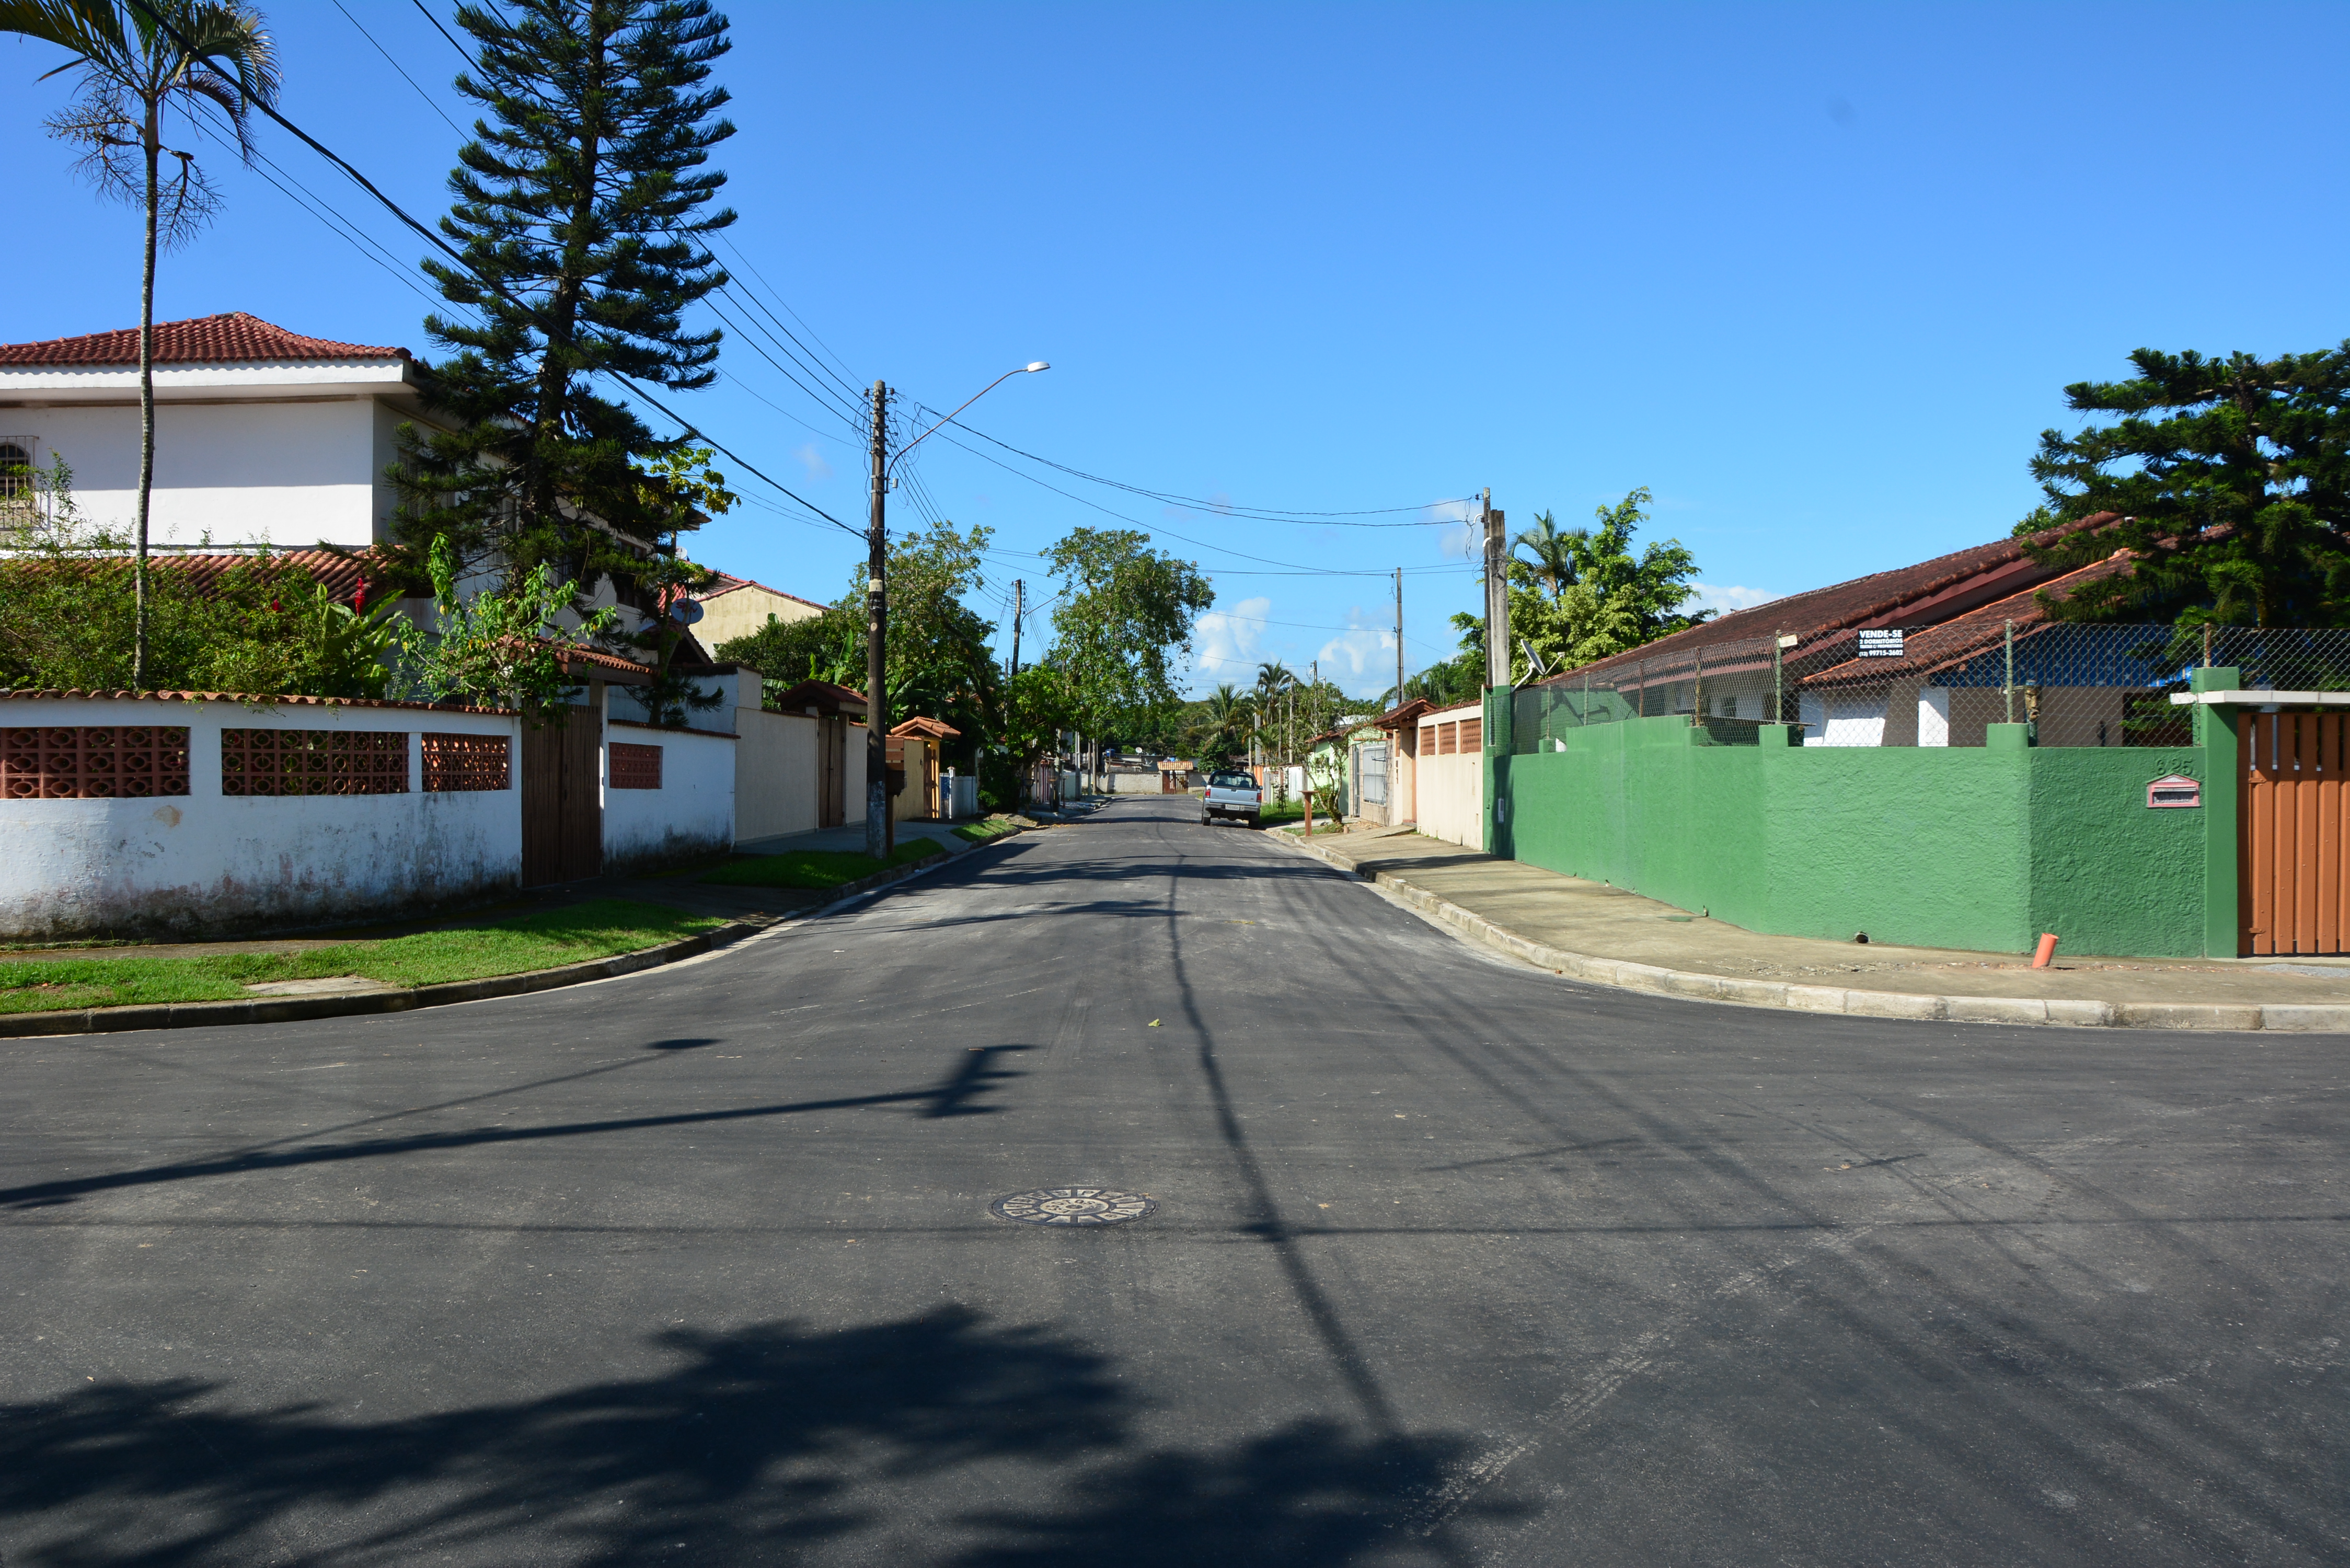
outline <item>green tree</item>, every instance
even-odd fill
[[[1251,694],[1242,691],[1230,682],[1221,683],[1200,703],[1188,742],[1202,766],[1224,761],[1245,745],[1256,724],[1256,705]]]
[[[1696,591],[1690,581],[1698,570],[1692,553],[1677,539],[1649,542],[1635,555],[1632,538],[1648,517],[1650,493],[1644,487],[1633,490],[1617,504],[1596,508],[1596,528],[1554,531],[1570,570],[1562,587],[1544,566],[1513,557],[1507,568],[1513,671],[1526,670],[1524,649],[1530,645],[1551,671],[1573,668],[1696,626],[1711,617],[1711,610],[1687,612],[1683,607]],[[1482,646],[1477,657],[1480,687],[1483,675]]]
[[[835,604],[817,615],[786,622],[772,614],[759,629],[720,644],[712,651],[718,659],[741,664],[759,671],[765,680],[783,688],[813,679],[856,686],[862,679],[864,658],[864,627],[861,617]]]
[[[468,599],[460,594],[456,552],[446,538],[433,541],[427,562],[434,589],[437,626],[428,632],[405,620],[399,622],[401,674],[408,688],[432,701],[463,697],[480,704],[519,708],[537,722],[550,711],[567,706],[578,683],[564,671],[566,654],[590,647],[616,623],[617,611],[608,606],[567,628],[562,619],[579,596],[577,583],[557,581],[544,561],[512,589],[479,592]]]
[[[1066,673],[1076,725],[1093,736],[1139,735],[1152,731],[1179,701],[1172,680],[1174,661],[1190,652],[1192,622],[1213,604],[1213,590],[1195,565],[1149,548],[1149,535],[1139,531],[1078,528],[1054,545],[1046,556],[1054,574],[1069,580],[1069,590],[1054,613],[1055,642],[1047,657]]]
[[[455,200],[441,226],[467,265],[423,264],[445,300],[481,319],[430,315],[425,330],[450,355],[428,372],[424,389],[456,428],[427,432],[405,426],[394,480],[402,493],[401,539],[413,556],[446,537],[467,573],[495,558],[516,586],[544,562],[564,577],[591,585],[598,570],[629,574],[654,538],[677,525],[681,485],[646,483],[686,440],[659,441],[629,408],[591,391],[591,377],[606,371],[680,391],[712,382],[721,334],[687,330],[683,313],[727,279],[702,241],[735,220],[731,209],[706,210],[726,176],[707,167],[712,149],[734,132],[718,114],[730,95],[705,83],[728,47],[726,21],[703,0],[512,0],[503,7],[461,5],[455,17],[474,42],[476,64],[454,86],[485,111],[448,182]]]
[[[2047,607],[2064,618],[2263,626],[2340,626],[2350,620],[2350,341],[2336,348],[2264,360],[2240,352],[2221,358],[2140,348],[2129,358],[2137,376],[2119,382],[2078,382],[2064,389],[2069,409],[2114,418],[2072,434],[2044,431],[2030,468],[2047,501],[2016,527],[2028,554],[2043,563],[2074,569],[2130,551],[2129,569],[2083,586]],[[2102,526],[2032,538],[2101,514],[2120,514]]]
[[[1066,672],[1049,664],[1038,664],[1003,680],[995,687],[987,719],[989,741],[975,770],[981,777],[983,804],[993,810],[1014,810],[1022,802],[1022,787],[1028,770],[1055,748],[1058,736],[1075,723],[1075,712]]]
[[[218,209],[219,197],[191,152],[166,144],[172,117],[192,121],[201,108],[211,107],[224,119],[241,155],[250,161],[249,114],[253,107],[273,105],[281,84],[275,47],[258,12],[242,5],[186,0],[0,0],[0,29],[68,49],[73,57],[42,77],[75,72],[79,97],[47,122],[50,135],[83,149],[77,166],[102,192],[137,204],[144,217],[138,358],[141,439],[135,525],[133,638],[129,685],[144,690],[147,680],[150,508],[154,456],[153,304],[157,254],[190,240]],[[167,156],[178,166],[167,179],[161,167]]]
[[[1552,512],[1538,514],[1533,526],[1517,534],[1513,549],[1525,549],[1532,558],[1530,564],[1535,576],[1546,584],[1554,598],[1577,579],[1577,561],[1568,535],[1557,529]]]
[[[384,696],[398,600],[387,597],[364,614],[333,601],[314,577],[264,551],[218,572],[197,572],[182,560],[157,561],[147,575],[145,668],[150,689],[367,698]],[[122,535],[89,524],[73,500],[71,468],[54,453],[51,467],[34,475],[33,495],[0,563],[0,683],[11,688],[112,690],[128,688],[140,649],[137,570]]]

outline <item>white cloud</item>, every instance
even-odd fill
[[[1212,610],[1201,615],[1194,624],[1194,659],[1201,666],[1200,678],[1210,686],[1227,680],[1238,685],[1253,684],[1271,600],[1262,596],[1238,601],[1228,609]]]
[[[1695,604],[1697,607],[1715,609],[1718,614],[1725,614],[1767,603],[1783,596],[1773,591],[1737,586],[1707,584],[1701,582],[1691,585],[1695,591]]]
[[[831,478],[834,471],[814,443],[804,443],[795,453],[803,464],[810,481],[820,481]]]
[[[1325,643],[1317,652],[1323,678],[1336,682],[1347,695],[1374,697],[1388,689],[1393,674],[1396,642],[1392,628],[1362,624],[1368,617],[1357,607],[1347,616],[1352,628]]]

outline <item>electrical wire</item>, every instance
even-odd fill
[[[1155,500],[1183,504],[1248,520],[1314,523],[1333,526],[1414,527],[1458,525],[1460,519],[1423,519],[1407,523],[1376,524],[1340,524],[1326,520],[1425,510],[1435,505],[1468,505],[1474,498],[1453,498],[1416,505],[1332,512],[1313,512],[1253,507],[1159,491],[1094,474],[1010,445],[956,419],[946,419],[947,423],[1014,454],[1073,476]],[[938,417],[938,410],[923,410],[928,416]]]
[[[452,259],[481,285],[518,310],[528,308],[498,284],[477,272],[465,257],[381,191],[352,164],[306,131],[268,103],[254,99],[251,106],[326,159],[419,235]],[[608,377],[678,425],[687,438],[702,441],[752,475],[853,536],[863,537],[863,532],[846,524],[808,502],[650,394],[630,377],[606,368],[596,372]],[[148,17],[163,33],[224,80],[236,87],[236,78],[195,47],[183,32],[149,0],[130,0],[130,4]]]

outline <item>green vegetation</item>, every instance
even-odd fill
[[[722,886],[819,889],[837,888],[884,868],[883,864],[858,851],[800,850],[776,855],[745,856],[702,876],[702,883]],[[913,837],[898,844],[888,866],[905,865],[945,853],[944,846],[926,837]]]
[[[993,817],[975,823],[956,826],[952,830],[957,836],[973,844],[983,844],[1018,831],[1018,824],[1007,817]]]
[[[489,923],[385,940],[344,942],[291,954],[245,953],[206,958],[121,957],[0,963],[0,1013],[243,999],[247,984],[354,975],[404,988],[534,971],[641,950],[712,929],[724,922],[635,901],[604,899]]]
[[[2312,628],[2350,625],[2350,341],[2339,348],[2263,361],[2241,352],[2219,358],[2141,348],[2129,356],[2137,376],[2116,383],[2079,382],[2064,389],[2069,408],[2082,414],[2116,416],[2072,432],[2046,430],[2030,468],[2047,499],[2014,530],[2033,559],[2069,569],[2108,561],[2123,549],[2131,553],[2127,568],[2080,585],[2046,605],[2059,619]],[[2104,524],[2050,537],[2045,531],[2102,516]]]

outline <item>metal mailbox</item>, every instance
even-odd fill
[[[2183,775],[2169,775],[2151,782],[2147,787],[2147,806],[2150,808],[2192,808],[2200,806],[2200,788],[2199,781]]]

